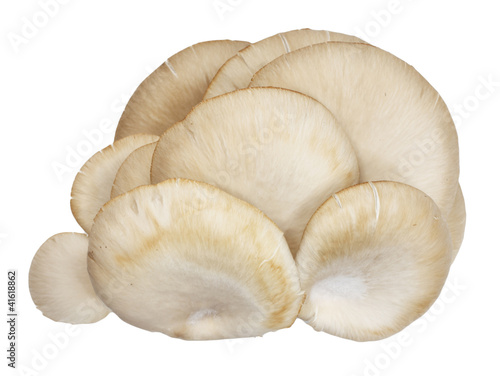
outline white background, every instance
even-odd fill
[[[499,8],[494,0],[458,1],[400,0],[395,7],[390,0],[364,1],[221,0],[231,8],[221,15],[215,9],[213,0],[181,1],[68,0],[44,20],[39,0],[11,1],[2,0],[0,12],[0,125],[1,194],[0,199],[0,242],[1,284],[6,287],[6,269],[18,269],[18,302],[19,320],[18,365],[29,375],[133,375],[208,374],[229,375],[280,374],[343,375],[490,375],[498,373],[499,299],[500,276],[498,234],[500,230],[498,182],[499,145],[500,51]],[[71,181],[86,158],[113,141],[113,131],[102,134],[104,138],[79,154],[82,158],[61,175],[55,174],[54,165],[65,164],[70,152],[85,144],[85,132],[97,130],[103,122],[117,123],[123,108],[134,89],[152,70],[176,52],[199,41],[217,39],[259,40],[275,33],[305,27],[355,34],[411,63],[439,91],[455,117],[461,146],[461,181],[467,205],[468,221],[464,244],[452,269],[444,293],[429,313],[399,335],[380,342],[358,343],[318,333],[299,320],[290,328],[260,338],[228,341],[188,342],[130,327],[112,314],[97,324],[72,327],[46,319],[35,307],[29,295],[27,280],[31,259],[40,245],[52,234],[69,231],[82,232],[69,211]],[[4,322],[0,331],[0,374],[19,374],[6,367],[7,327]],[[11,42],[14,33],[22,38],[25,18],[41,25],[18,46]],[[6,309],[6,294],[0,294],[2,323]],[[497,84],[487,86],[483,83],[489,80]]]

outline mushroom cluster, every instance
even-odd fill
[[[71,210],[86,234],[62,233],[49,238],[35,254],[28,279],[33,300],[44,315],[54,320],[75,324],[97,322],[111,312],[133,326],[179,338],[199,340],[255,336],[291,326],[298,316],[317,330],[358,341],[383,339],[401,330],[423,314],[438,297],[463,238],[465,223],[465,204],[458,181],[459,173],[457,133],[448,109],[436,90],[411,66],[387,52],[346,34],[304,29],[279,34],[252,44],[239,41],[211,41],[192,46],[171,57],[140,84],[128,103],[117,127],[115,142],[90,158],[76,177],[72,189]]]

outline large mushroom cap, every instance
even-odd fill
[[[331,41],[358,42],[363,42],[359,38],[352,36],[334,32],[305,29],[301,29],[278,34],[255,43],[251,44],[226,61],[219,70],[208,87],[203,99],[207,99],[236,90],[248,87],[254,74],[260,69],[273,60],[282,55],[304,47],[319,43]]]
[[[111,198],[112,198],[129,191],[137,187],[150,184],[150,174],[152,158],[157,143],[155,142],[143,146],[133,151],[125,160],[120,167],[116,175],[111,192]]]
[[[291,250],[295,255],[305,225],[319,205],[335,192],[358,182],[358,168],[355,154],[347,137],[330,112],[318,102],[300,93],[274,88],[259,88],[235,91],[203,102],[192,111],[185,120],[166,131],[160,139],[153,156],[152,169],[152,182],[157,183],[166,179],[179,177],[201,181],[214,185],[262,210],[278,225],[285,235]]]
[[[330,109],[351,140],[358,158],[361,182],[384,180],[398,181],[415,187],[429,194],[442,211],[443,215],[447,216],[453,204],[457,188],[459,171],[457,134],[450,114],[443,100],[430,84],[411,66],[389,53],[370,45],[338,42],[328,42],[307,47],[279,57],[256,73],[250,86],[273,86],[291,89],[310,95]]]
[[[105,205],[97,216],[90,237],[88,268],[94,288],[103,301],[123,320],[140,328],[186,339],[212,339],[255,336],[289,326],[294,322],[303,299],[294,262],[282,233],[263,213],[250,205],[204,183],[178,179],[172,179],[157,185],[139,187],[114,199]]]
[[[93,222],[95,216],[103,205],[111,199],[111,192],[116,175],[120,167],[127,157],[136,149],[144,145],[158,141],[158,136],[147,134],[136,134],[116,142],[95,154],[86,162],[76,177],[72,187],[71,198],[71,209],[75,218],[82,228],[88,233],[90,232]]]
[[[210,82],[222,64],[240,50],[248,45],[248,42],[223,40],[200,43],[185,49],[171,57],[142,82],[133,95],[127,105],[121,118],[116,131],[115,140],[137,133],[147,133],[160,135],[170,126],[183,119],[194,106],[201,101]]]
[[[29,274],[29,287],[32,299],[37,307],[46,316],[55,321],[77,324],[91,323],[99,321],[107,315],[110,311],[97,296],[92,286],[87,269],[87,261],[88,239],[85,234],[69,233],[61,233],[50,238],[39,248],[32,261]]]
[[[301,285],[307,295],[299,316],[316,329],[342,337],[359,341],[382,339],[401,330],[426,312],[438,296],[445,282],[452,259],[452,243],[447,226],[434,202],[423,192],[404,184],[393,182],[377,182],[362,184],[345,189],[326,201],[313,216],[306,229],[296,258]]]

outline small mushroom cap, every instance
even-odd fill
[[[90,233],[94,218],[102,206],[111,199],[111,190],[117,173],[120,167],[127,157],[136,149],[146,144],[156,142],[159,138],[158,136],[146,134],[137,134],[118,141],[114,143],[92,156],[84,165],[76,177],[72,187],[71,198],[71,209],[75,218],[85,232]]]
[[[301,29],[278,34],[255,43],[251,44],[226,61],[219,70],[208,87],[204,97],[205,100],[223,94],[240,89],[248,87],[254,74],[264,66],[280,56],[295,50],[314,44],[331,41],[358,42],[363,42],[359,38],[352,36],[334,32],[305,29]]]
[[[172,56],[141,83],[132,96],[125,109],[120,120],[116,132],[115,141],[136,133],[146,133],[160,135],[170,126],[183,119],[194,106],[201,101],[210,82],[222,64],[240,50],[248,45],[248,42],[224,40],[219,40],[200,43],[185,49]]]
[[[454,204],[450,213],[447,218],[447,221],[451,236],[453,244],[453,260],[455,259],[458,253],[463,241],[465,229],[466,221],[466,210],[464,198],[462,190],[459,184],[456,195]]]
[[[71,233],[61,233],[50,238],[42,245],[33,258],[29,273],[29,288],[32,299],[39,310],[47,317],[55,321],[75,324],[94,323],[104,318],[110,311],[96,295],[92,286],[87,269],[87,261],[88,239],[85,234]]]
[[[357,341],[378,340],[397,333],[426,312],[438,296],[446,280],[452,259],[452,243],[447,226],[434,202],[423,192],[407,185],[394,182],[375,182],[361,184],[345,189],[326,201],[313,216],[306,229],[296,258],[300,281],[307,296],[299,316],[317,330]]]
[[[112,198],[129,191],[139,186],[151,184],[150,178],[150,174],[152,158],[157,142],[145,145],[133,151],[125,160],[120,167],[116,175],[111,192],[111,198]]]
[[[166,131],[161,137],[153,156],[152,169],[152,184],[171,178],[185,178],[209,183],[257,207],[269,216],[284,233],[293,255],[297,250],[303,230],[315,210],[332,194],[358,182],[358,167],[355,154],[346,135],[330,112],[318,102],[300,93],[274,88],[258,88],[235,91],[203,102],[192,111],[185,120]]]
[[[306,47],[278,58],[256,73],[250,86],[274,86],[298,91],[311,96],[321,102],[332,112],[351,140],[359,162],[361,182],[385,180],[402,182],[415,187],[429,194],[446,217],[453,204],[458,183],[459,169],[457,133],[447,107],[437,92],[413,67],[389,53],[370,45],[339,42],[329,42]]]
[[[210,185],[181,179],[171,179],[159,184],[139,187],[116,198],[105,205],[97,216],[91,233],[88,259],[89,271],[93,285],[101,299],[125,322],[143,329],[161,332],[173,337],[196,340],[255,336],[290,326],[296,318],[303,297],[300,288],[295,264],[282,233],[263,213],[250,205]]]

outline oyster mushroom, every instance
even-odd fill
[[[438,93],[414,68],[391,54],[371,45],[339,42],[328,42],[307,47],[279,57],[256,73],[250,86],[273,86],[299,91],[314,98],[326,106],[334,115],[347,134],[356,152],[359,164],[361,182],[384,180],[398,181],[415,187],[429,194],[446,217],[450,213],[458,186],[459,166],[458,143],[456,130],[449,111]]]
[[[93,323],[98,321],[105,317],[110,311],[96,295],[91,283],[87,268],[87,260],[88,238],[86,234],[70,233],[61,233],[51,237],[39,248],[32,261],[29,273],[29,288],[31,296],[36,306],[47,317],[55,321],[74,324]]]
[[[296,318],[303,296],[300,288],[295,264],[282,233],[275,224],[256,208],[212,186],[198,182],[172,178],[159,184],[139,187],[108,202],[97,216],[89,239],[88,270],[97,295],[125,322],[146,330],[161,332],[173,337],[196,340],[256,336],[290,326]]]
[[[301,29],[278,34],[249,45],[230,58],[224,63],[210,83],[203,99],[208,99],[232,91],[248,87],[254,74],[260,69],[278,57],[289,52],[314,44],[331,41],[358,42],[363,42],[359,38],[352,36],[334,32],[305,29]]]
[[[116,131],[115,140],[137,133],[147,133],[160,135],[170,126],[183,119],[194,106],[201,101],[210,81],[224,62],[250,43],[246,42],[223,40],[200,43],[185,49],[172,56],[141,83],[130,99],[122,115]]]
[[[307,295],[299,316],[317,330],[357,341],[379,340],[396,333],[424,314],[438,296],[445,282],[452,260],[453,247],[447,225],[435,203],[423,192],[410,186],[395,182],[370,182],[347,188],[327,200],[316,212],[307,226],[296,259],[301,285]]]
[[[205,182],[216,186],[235,196],[248,202],[266,213],[284,232],[292,253],[296,252],[306,223],[320,204],[333,193],[358,182],[358,168],[355,154],[346,135],[333,116],[322,104],[300,93],[274,88],[260,88],[239,90],[202,102],[181,122],[167,130],[161,137],[154,153],[151,172],[152,184],[170,178],[186,178]]]
[[[120,167],[116,175],[111,192],[111,198],[112,198],[129,191],[139,186],[151,184],[150,178],[150,174],[152,158],[157,142],[145,145],[133,151],[125,160]]]
[[[135,149],[158,140],[158,136],[147,134],[136,134],[115,142],[101,151],[97,153],[88,160],[77,175],[73,184],[71,194],[71,209],[75,218],[82,228],[88,233],[90,232],[93,222],[94,217],[102,206],[111,199],[111,191],[117,172],[124,161]]]

